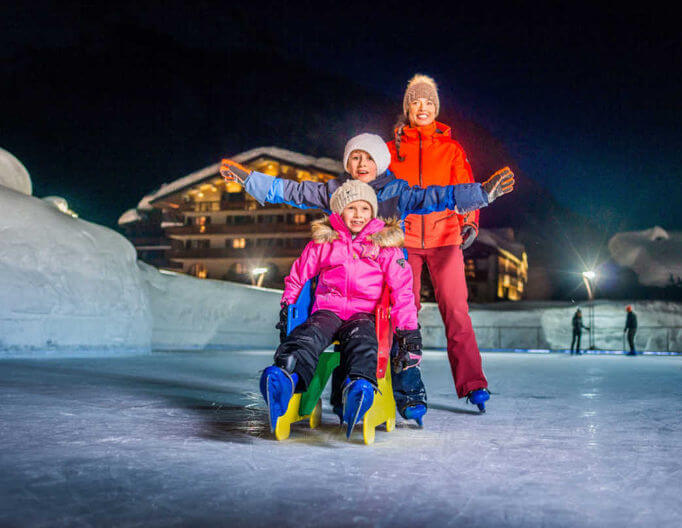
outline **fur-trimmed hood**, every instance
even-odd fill
[[[400,219],[394,218],[386,219],[376,218],[369,222],[361,232],[356,237],[364,238],[374,244],[380,247],[403,247],[404,243],[404,233],[401,227]],[[334,241],[342,236],[347,237],[351,236],[350,232],[343,222],[340,216],[336,215],[326,216],[311,223],[312,237],[316,243],[325,243]]]

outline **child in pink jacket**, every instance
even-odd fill
[[[306,390],[313,376],[320,354],[335,340],[339,340],[341,351],[341,364],[348,376],[344,384],[342,407],[334,410],[348,424],[347,437],[372,404],[377,383],[376,377],[378,346],[373,314],[385,284],[389,288],[392,321],[399,350],[397,361],[402,369],[417,366],[421,358],[421,339],[412,289],[412,274],[401,249],[405,236],[397,220],[386,222],[376,217],[377,199],[372,187],[358,180],[349,180],[333,193],[330,202],[331,216],[313,223],[313,238],[293,265],[290,274],[286,279],[279,327],[286,328],[287,307],[295,301],[308,279],[318,276],[314,305],[308,319],[283,338],[275,354],[275,364],[265,370],[261,378],[261,390],[268,406],[273,430],[278,418],[283,415],[294,392]]]

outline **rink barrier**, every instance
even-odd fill
[[[486,351],[516,351],[526,353],[542,353],[570,351],[572,332],[571,326],[564,330],[554,331],[547,337],[544,327],[537,325],[501,325],[479,326],[475,325],[474,328],[479,348]],[[654,355],[682,355],[682,326],[639,326],[635,338],[636,351]],[[623,340],[623,327],[597,327],[594,337],[594,348],[586,353],[613,354],[621,354],[629,349],[627,342]],[[445,348],[445,338],[442,326],[422,325],[425,347],[435,349]],[[580,349],[584,351],[589,347],[589,332],[583,331]]]

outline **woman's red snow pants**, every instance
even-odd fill
[[[434,289],[435,296],[444,323],[447,342],[447,352],[458,397],[465,397],[470,391],[487,387],[487,381],[483,372],[481,358],[468,310],[468,297],[462,251],[459,245],[451,245],[427,249],[407,248],[409,263],[413,271],[413,288],[416,305],[420,308],[421,275],[423,264],[426,263]]]

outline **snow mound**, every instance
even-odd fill
[[[135,248],[123,237],[110,229],[65,215],[53,205],[39,199],[0,186],[0,209],[2,213],[0,224],[0,289],[3,297],[0,306],[0,350],[56,350],[85,348],[114,350],[129,349],[149,350],[151,343],[151,314],[137,265]]]
[[[662,287],[669,286],[682,280],[682,232],[667,232],[660,227],[656,226],[648,230],[618,233],[609,240],[608,247],[613,259],[620,265],[632,269],[638,276],[639,282],[644,285]]]
[[[153,315],[153,349],[192,349],[246,347],[262,347],[274,349],[280,343],[274,325],[278,318],[281,291],[221,281],[204,280],[177,273],[159,272],[156,268],[139,262]]]
[[[30,176],[27,170],[19,160],[10,153],[0,147],[0,185],[21,193],[28,195],[32,195],[32,184]]]

